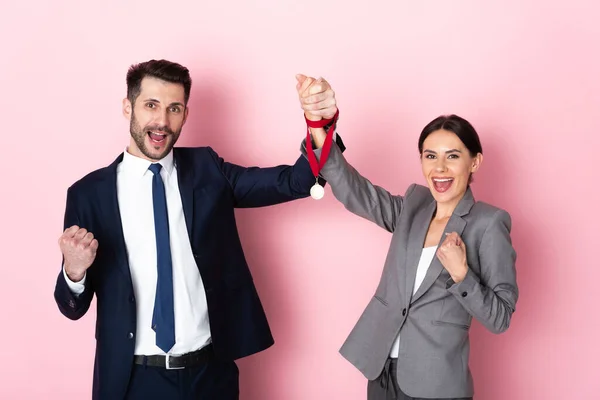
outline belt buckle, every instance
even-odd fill
[[[172,356],[173,355],[167,354],[166,355],[165,362],[165,366],[167,370],[172,370],[183,369],[186,367],[172,367],[170,364],[170,360]]]

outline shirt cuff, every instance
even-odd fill
[[[69,288],[73,294],[78,295],[82,294],[85,289],[85,285],[86,275],[84,272],[84,276],[81,281],[77,282],[75,282],[71,281],[66,273],[66,272],[63,264],[63,274]]]

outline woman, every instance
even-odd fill
[[[483,152],[477,132],[468,121],[455,115],[437,117],[423,129],[418,142],[422,171],[428,187],[412,184],[403,196],[393,195],[360,175],[347,161],[334,143],[320,175],[328,182],[335,197],[350,211],[375,223],[393,234],[381,280],[374,295],[339,352],[368,378],[368,400],[427,399],[464,399],[473,397],[473,384],[469,366],[469,330],[473,316],[492,332],[501,333],[508,328],[518,297],[515,264],[516,255],[510,239],[511,219],[506,211],[482,202],[475,201],[470,186],[473,174],[481,167]],[[302,105],[307,119],[318,120],[320,115],[311,115],[313,97],[299,90]],[[324,142],[326,132],[321,128],[310,128],[314,142]]]

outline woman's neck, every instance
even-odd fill
[[[444,203],[437,203],[437,208],[434,216],[433,219],[437,221],[440,221],[449,219],[453,213],[455,209],[458,204],[453,202],[452,204]]]

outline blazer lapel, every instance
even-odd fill
[[[121,271],[130,279],[130,273],[127,255],[117,194],[117,168],[123,157],[122,153],[112,164],[108,166],[106,177],[99,185],[97,194],[100,202],[100,206],[102,210],[103,217],[108,231],[114,239],[114,252],[117,260],[123,260],[118,264]]]
[[[119,267],[124,274],[130,279],[131,278],[124,237],[117,193],[117,167],[124,157],[121,153],[112,164],[108,166],[105,178],[98,186],[98,196],[103,215],[109,232],[111,232],[115,240],[115,247],[114,251],[117,258],[124,261],[119,263]],[[191,166],[174,147],[174,157],[177,167],[178,181],[188,234],[191,240],[192,225],[193,217],[193,175]]]
[[[469,187],[465,194],[455,209],[446,226],[438,244],[439,248],[445,239],[446,233],[457,232],[461,237],[467,222],[462,217],[468,214],[474,203],[472,191]],[[419,288],[411,300],[411,304],[418,300],[434,283],[444,269],[436,254],[429,267],[424,279]],[[407,270],[414,271],[408,278],[410,282],[407,279],[407,288],[410,283],[410,290],[409,294],[412,294],[418,263],[423,247],[424,239],[428,229],[431,218],[425,222],[425,234],[418,248],[415,242],[415,248],[410,248],[412,256],[411,261],[413,264],[407,265]],[[435,213],[436,203],[434,200],[433,204]],[[430,216],[433,217],[433,212]]]
[[[189,162],[183,156],[178,150],[177,148],[174,148],[174,158],[176,163],[178,180],[178,184],[182,201],[183,210],[188,234],[190,241],[192,240],[192,229],[194,205],[194,180],[193,169]]]
[[[406,257],[405,280],[404,279],[405,287],[406,301],[410,300],[414,285],[418,263],[425,240],[429,225],[436,209],[436,203],[433,199],[428,206],[423,208],[417,213],[411,226],[408,238]]]

